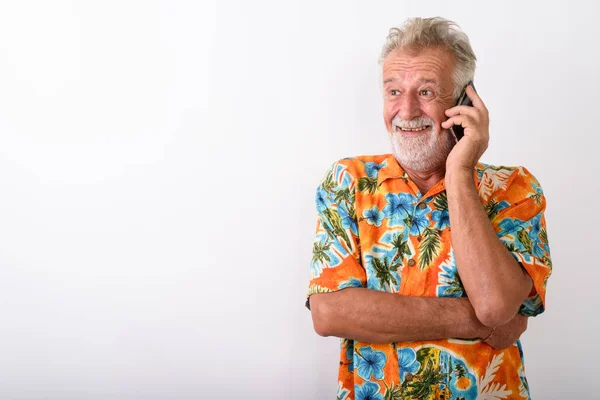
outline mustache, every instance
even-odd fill
[[[410,129],[417,128],[425,126],[433,126],[435,123],[430,117],[424,116],[409,120],[404,120],[397,114],[392,121],[392,126],[406,129]]]

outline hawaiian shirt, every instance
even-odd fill
[[[343,159],[335,163],[327,172],[315,194],[318,220],[311,264],[311,277],[308,296],[315,293],[331,292],[351,287],[359,287],[411,296],[461,297],[466,295],[457,270],[452,246],[447,196],[443,179],[423,195],[391,154]],[[525,374],[520,340],[506,350],[497,350],[479,339],[451,339],[380,344],[341,339],[341,345],[337,399],[369,399],[530,399],[529,390]],[[552,268],[544,215],[545,199],[539,183],[529,171],[522,167],[500,167],[479,163],[474,170],[474,178],[481,202],[500,240],[532,278],[534,287],[518,312],[527,316],[534,316],[544,311],[546,284]]]

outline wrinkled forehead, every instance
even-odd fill
[[[446,49],[439,47],[416,49],[397,49],[389,53],[384,60],[382,68],[382,76],[384,84],[391,82],[401,82],[406,83],[417,82],[430,82],[441,84],[450,79],[455,63],[454,56]]]

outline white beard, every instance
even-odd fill
[[[432,120],[430,120],[431,129],[429,133],[425,134],[419,134],[405,135],[400,132],[395,131],[395,124],[392,124],[394,131],[390,132],[390,136],[393,154],[396,159],[402,166],[417,172],[431,171],[444,165],[448,156],[455,144],[455,140],[450,132],[445,131],[440,134]]]

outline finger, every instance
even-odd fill
[[[470,84],[466,88],[466,93],[469,98],[472,102],[474,107],[478,109],[483,111],[487,111],[487,109],[483,101]]]
[[[454,116],[443,122],[441,125],[443,128],[447,129],[454,125],[460,125],[464,128],[468,128],[473,126],[473,119],[469,116],[460,114],[455,116]]]
[[[462,115],[468,115],[476,119],[479,117],[479,113],[480,111],[470,106],[466,106],[462,105],[464,106],[456,106],[446,110],[445,113],[446,116],[450,117],[461,114]]]

